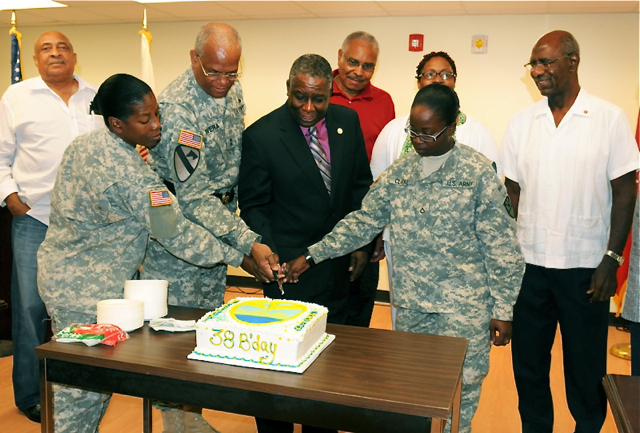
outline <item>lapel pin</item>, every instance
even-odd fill
[[[338,128],[337,131],[337,132],[340,136],[343,132],[343,129],[342,128]]]

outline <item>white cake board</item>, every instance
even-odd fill
[[[224,355],[206,355],[195,352],[193,352],[187,356],[188,359],[199,360],[237,366],[281,371],[299,373],[303,373],[313,362],[326,347],[335,339],[335,335],[325,333],[320,343],[311,349],[306,355],[301,363],[297,365],[263,364],[253,360],[241,358],[222,356]]]

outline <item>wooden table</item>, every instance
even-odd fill
[[[336,339],[303,374],[280,372],[231,366],[187,359],[195,344],[194,332],[180,333],[155,332],[146,325],[130,334],[130,338],[114,347],[50,342],[36,348],[36,353],[41,359],[41,383],[42,432],[53,432],[52,395],[51,383],[55,382],[99,391],[119,393],[144,398],[144,432],[151,432],[150,399],[154,399],[223,411],[355,432],[385,432],[402,430],[416,432],[441,432],[452,410],[452,432],[458,432],[461,390],[462,366],[467,347],[466,339],[336,325],[328,325],[328,332],[336,335]],[[168,316],[180,319],[198,319],[206,311],[180,307],[170,307]]]
[[[623,375],[607,374],[603,380],[604,389],[608,400],[619,432],[624,433],[640,433],[640,377],[636,376],[627,376]]]

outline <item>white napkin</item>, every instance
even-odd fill
[[[149,326],[156,331],[182,332],[189,331],[194,331],[196,322],[195,320],[179,320],[171,318],[157,318],[149,320]]]

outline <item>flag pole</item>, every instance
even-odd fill
[[[16,22],[17,24],[15,9],[11,16],[11,28],[9,32],[11,39],[11,84],[18,83],[16,82],[22,81],[23,76],[22,72],[21,59],[21,34],[17,31]]]
[[[142,80],[145,81],[155,92],[155,80],[153,76],[153,65],[151,62],[151,42],[152,38],[147,23],[147,10],[143,8],[142,17],[142,29],[138,32],[142,38],[141,54],[142,56]]]
[[[151,50],[152,36],[148,29],[147,16],[146,8],[143,12],[142,28],[139,32],[142,38],[141,52],[142,66],[142,78],[155,92],[155,83],[151,58]]]
[[[150,54],[152,37],[148,29],[146,8],[143,12],[142,28],[139,32],[141,39],[141,60],[142,62],[141,77],[155,92],[155,83],[151,58]],[[138,146],[136,148],[143,159],[146,163],[148,156],[148,151],[146,147]]]

